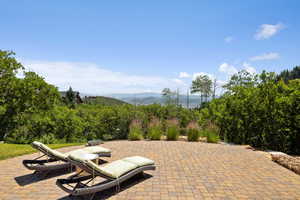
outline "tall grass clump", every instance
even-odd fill
[[[179,121],[175,118],[173,119],[167,120],[167,125],[166,134],[167,140],[177,140],[179,136],[180,131],[179,126]]]
[[[142,124],[140,120],[132,120],[132,121],[129,127],[130,131],[129,129],[128,139],[131,140],[139,140],[143,139],[143,133]]]
[[[187,135],[188,141],[198,141],[198,140],[200,136],[200,128],[197,122],[195,121],[193,121],[189,123],[187,127]]]
[[[157,118],[153,117],[155,118],[152,118],[148,126],[148,132],[147,137],[152,140],[160,140],[162,135],[162,128],[161,121]]]
[[[208,122],[205,127],[205,133],[207,140],[208,143],[218,143],[220,139],[219,136],[219,127],[215,124],[211,122]]]

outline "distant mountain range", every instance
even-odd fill
[[[101,95],[103,98],[103,96],[112,98],[120,100],[130,104],[137,105],[147,105],[156,103],[161,104],[165,104],[166,100],[160,93],[136,93],[132,94],[120,93],[116,93],[112,94]],[[200,96],[196,95],[189,95],[189,107],[192,108],[197,107],[200,103]],[[183,107],[187,107],[187,95],[180,95],[179,98],[179,102]],[[96,96],[96,95],[81,93],[80,92],[80,96],[83,98],[87,96]],[[175,102],[175,95],[173,99]]]
[[[83,102],[91,104],[99,105],[103,105],[110,106],[116,105],[129,104],[126,102],[122,101],[122,100],[110,97],[100,96],[87,96],[83,98]]]
[[[128,103],[132,104],[143,105],[147,105],[155,103],[162,104],[166,103],[165,102],[165,98],[159,93],[143,93],[129,94],[125,94],[119,93],[121,94],[114,94],[104,95],[114,98],[119,99]],[[189,98],[189,107],[193,108],[198,106],[200,102],[200,96],[194,95],[190,95]],[[179,105],[180,103],[183,107],[187,107],[187,95],[180,95],[179,98]],[[176,97],[174,95],[174,102]]]

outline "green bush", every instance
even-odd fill
[[[167,128],[166,132],[167,140],[178,140],[180,130],[179,129],[178,120],[176,119],[170,119],[172,120],[167,120]]]
[[[129,140],[139,140],[143,139],[143,132],[141,122],[138,120],[133,120],[130,125],[130,129],[128,137]]]
[[[211,130],[207,130],[205,131],[207,140],[208,143],[218,143],[219,141],[219,137],[217,132]]]
[[[200,129],[198,123],[194,121],[193,121],[189,123],[187,127],[188,139],[188,141],[198,141],[198,140],[200,136]]]
[[[161,127],[155,126],[157,127],[149,127],[148,130],[148,138],[151,140],[160,140],[162,135],[162,132]]]
[[[208,121],[203,125],[204,131],[204,135],[206,136],[208,144],[209,143],[218,143],[219,141],[219,130],[220,130],[218,126],[214,123],[210,121]]]
[[[179,135],[186,136],[187,134],[187,130],[188,132],[187,128],[180,128],[179,133],[181,134]]]
[[[200,134],[198,129],[188,129],[188,141],[198,141]]]
[[[162,126],[160,120],[157,118],[153,117],[150,122],[148,126],[148,130],[147,133],[148,131],[147,137],[152,140],[160,140],[162,135]]]
[[[199,132],[199,137],[207,137],[207,131],[202,129],[200,129]]]
[[[251,146],[294,154],[300,154],[300,135],[298,130],[300,129],[299,117],[300,109],[300,79],[291,80],[286,83],[280,80],[276,80],[274,73],[268,73],[264,72],[254,77],[242,74],[232,77],[230,83],[227,87],[228,91],[224,96],[211,102],[206,109],[201,110],[201,119],[209,119],[215,122],[220,128],[220,138],[228,142],[239,144],[250,144]]]

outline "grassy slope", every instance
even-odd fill
[[[37,152],[36,150],[31,147],[31,145],[23,144],[0,144],[0,160],[4,160],[5,159],[14,157],[26,154]],[[50,146],[49,147],[54,149],[71,146],[75,146],[82,145],[82,143],[69,143],[67,144],[50,144],[46,146]]]
[[[98,95],[96,99],[91,99],[87,101],[91,103],[91,104],[104,105],[108,106],[117,105],[127,104],[127,103],[121,100],[109,97],[99,96]]]

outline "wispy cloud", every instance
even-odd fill
[[[278,59],[280,57],[278,53],[274,52],[269,52],[271,53],[265,53],[261,55],[252,57],[248,60],[254,61],[265,60],[271,60]]]
[[[226,43],[230,43],[235,39],[231,36],[226,37],[224,40]]]
[[[198,76],[202,75],[206,75],[211,79],[213,79],[211,80],[215,79],[215,76],[211,74],[204,72],[196,72],[198,73],[193,73],[193,80],[195,80]]]
[[[273,25],[271,24],[262,24],[254,36],[254,37],[256,40],[260,40],[267,39],[275,35],[276,34],[285,27],[282,23],[278,23]]]
[[[227,74],[228,76],[228,78],[234,74],[239,73],[237,72],[241,69],[239,69],[234,66],[227,63],[224,63],[219,66],[219,71]],[[250,73],[251,73],[255,74],[256,72],[255,66],[254,68],[250,63],[245,62],[243,63],[242,64],[242,69],[243,69],[249,72]]]
[[[39,61],[22,61],[26,69],[33,71],[44,77],[46,81],[57,86],[61,90],[66,90],[70,85],[75,90],[77,90],[83,93],[92,94],[124,93],[150,92],[160,92],[165,86],[173,89],[178,88],[186,87],[185,82],[179,79],[169,78],[157,76],[142,76],[117,72],[106,69],[92,63],[57,62]]]
[[[256,70],[252,65],[251,67],[250,63],[244,62],[242,66],[243,66],[244,69],[248,72],[252,74],[256,74]]]
[[[179,78],[188,78],[192,76],[188,73],[186,72],[180,72],[179,74]]]
[[[234,66],[229,64],[225,62],[226,63],[224,63],[219,66],[219,71],[222,72],[226,73],[226,74],[231,76],[232,75],[238,72],[238,71]]]

